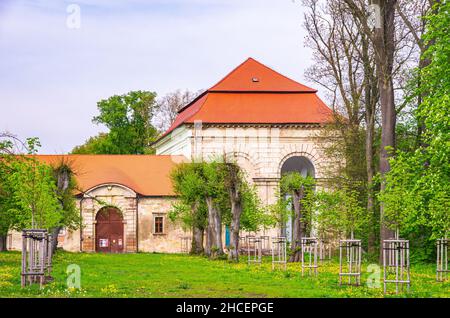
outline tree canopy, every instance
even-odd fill
[[[152,118],[156,108],[156,93],[147,91],[132,91],[126,94],[112,96],[97,103],[97,107],[100,114],[93,118],[93,123],[104,125],[109,131],[90,138],[83,145],[75,147],[71,153],[82,154],[90,153],[95,154],[136,154],[155,153],[150,144],[155,140],[158,135],[157,129],[151,123]]]
[[[40,144],[38,138],[28,138],[25,144],[28,150],[28,155],[15,154],[12,141],[2,143],[2,149],[0,155],[0,234],[3,242],[7,233],[11,230],[21,230],[27,228],[37,228],[50,230],[62,227],[74,229],[80,226],[78,210],[76,206],[73,190],[76,186],[74,177],[67,178],[67,185],[63,189],[58,186],[58,176],[69,167],[63,164],[52,167],[39,161],[33,156]]]
[[[391,171],[386,177],[387,188],[380,195],[380,199],[386,203],[390,221],[406,235],[416,232],[418,228],[428,228],[433,238],[438,238],[447,235],[450,229],[449,203],[450,183],[450,119],[449,115],[450,95],[450,33],[450,2],[444,1],[435,4],[430,14],[425,18],[428,26],[423,38],[428,47],[424,54],[423,58],[430,61],[429,65],[419,70],[422,85],[416,88],[416,95],[424,97],[414,114],[419,121],[424,123],[423,143],[418,148],[411,152],[398,152],[394,158],[390,160]]]

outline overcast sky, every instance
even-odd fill
[[[132,90],[149,90],[157,92],[159,96],[177,89],[189,89],[194,91],[209,88],[249,56],[298,81],[309,84],[302,75],[311,62],[310,52],[303,44],[305,33],[301,25],[303,17],[300,0],[134,0],[130,1],[108,0],[55,1],[33,0],[0,0],[0,131],[6,130],[22,138],[38,136],[43,144],[40,153],[52,154],[69,152],[74,146],[105,129],[90,122],[97,111],[95,102],[115,94],[122,94]]]

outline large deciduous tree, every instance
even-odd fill
[[[400,228],[400,233],[407,236],[416,233],[420,229],[429,229],[433,238],[445,237],[450,231],[449,203],[450,183],[450,148],[449,144],[450,136],[450,119],[449,115],[450,95],[450,32],[450,4],[447,0],[435,4],[430,14],[426,17],[427,29],[423,39],[426,49],[423,54],[423,59],[429,59],[428,65],[419,68],[421,83],[416,89],[417,95],[422,95],[423,99],[415,112],[418,122],[422,122],[425,128],[422,137],[423,141],[417,149],[409,152],[405,151],[398,152],[395,157],[390,160],[391,170],[386,176],[386,186],[379,196],[385,202],[388,215],[393,227]]]
[[[239,260],[239,246],[240,230],[243,228],[249,230],[256,231],[261,225],[265,226],[268,222],[267,217],[261,209],[261,203],[254,187],[249,184],[245,176],[245,172],[234,162],[225,162],[223,166],[224,170],[224,178],[225,186],[230,204],[231,219],[230,222],[230,240],[228,260],[238,262]]]
[[[100,101],[96,104],[100,114],[92,119],[94,123],[106,126],[109,130],[108,132],[91,138],[83,145],[74,148],[73,153],[117,154],[135,154],[154,153],[150,145],[157,137],[157,130],[151,123],[152,118],[156,107],[156,93],[145,91],[132,91],[123,95],[116,95]]]
[[[60,232],[64,227],[70,230],[75,230],[81,226],[81,217],[77,208],[74,196],[75,189],[78,187],[75,178],[75,174],[71,162],[64,158],[52,167],[54,179],[56,183],[56,189],[59,203],[61,207],[61,218],[59,224],[51,229],[52,239],[52,248],[55,253],[58,246],[58,236]]]
[[[397,0],[374,0],[371,4],[374,9],[374,21],[373,28],[370,27],[368,21],[368,12],[366,5],[358,0],[344,0],[348,6],[352,14],[361,24],[362,30],[371,41],[375,60],[379,94],[380,98],[381,120],[381,142],[380,149],[379,170],[382,178],[381,187],[383,190],[385,186],[384,176],[389,170],[389,157],[392,155],[395,148],[395,140],[396,114],[394,88],[393,76],[394,70],[394,55],[396,47],[395,28],[395,11]],[[383,218],[384,210],[383,203],[380,206],[380,236],[381,240],[389,238],[393,233],[384,225]]]
[[[175,120],[176,116],[178,115],[178,111],[188,104],[198,96],[202,91],[195,92],[195,93],[188,90],[177,90],[172,92],[171,92],[158,99],[157,106],[154,117],[152,121],[157,129],[161,132],[165,132]]]
[[[314,57],[315,63],[306,72],[307,77],[324,88],[335,115],[333,123],[329,124],[327,129],[323,130],[320,137],[327,140],[334,140],[334,143],[322,143],[326,155],[336,163],[327,171],[328,179],[333,185],[344,177],[354,180],[354,188],[359,191],[361,199],[367,197],[367,214],[374,221],[374,205],[373,180],[375,173],[375,128],[378,99],[378,84],[376,78],[372,45],[367,35],[361,31],[361,22],[354,18],[344,2],[327,0],[303,0],[305,10],[304,26],[308,34],[304,43],[315,52]],[[369,250],[373,251],[375,243],[375,234],[373,230],[368,232],[369,239]]]
[[[21,230],[27,228],[41,228],[46,229],[54,234],[54,249],[56,246],[57,234],[63,226],[74,230],[80,226],[79,217],[72,191],[74,187],[74,180],[61,170],[65,170],[62,166],[52,167],[41,162],[34,156],[40,144],[38,138],[28,138],[25,144],[11,134],[0,134],[0,250],[6,250],[6,236],[9,230]],[[24,150],[29,154],[26,155],[21,154]]]
[[[199,174],[201,167],[199,163],[181,163],[171,172],[171,178],[175,193],[179,196],[179,202],[175,203],[169,217],[173,220],[181,220],[183,225],[189,227],[192,231],[191,249],[190,254],[202,254],[204,250],[203,242],[204,232],[207,226],[207,218],[208,212],[203,195],[203,184]]]

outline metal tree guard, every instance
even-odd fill
[[[361,257],[362,251],[361,244],[361,240],[355,239],[349,239],[345,240],[340,240],[339,245],[339,285],[342,285],[342,281],[343,277],[348,277],[347,284],[359,286],[361,282]],[[347,264],[344,269],[343,263]]]
[[[309,270],[309,275],[314,274],[316,277],[318,273],[318,254],[319,244],[317,238],[301,238],[301,250],[302,272],[302,277],[304,274],[304,270],[307,269]],[[308,261],[305,260],[305,255],[308,254]]]
[[[183,253],[188,254],[190,250],[191,241],[191,237],[189,236],[181,236],[181,253]]]
[[[245,254],[249,251],[248,250],[247,237],[245,236],[240,236],[239,239],[239,250],[240,254],[244,255]]]
[[[21,282],[21,286],[24,287],[28,284],[39,283],[41,288],[46,281],[51,279],[50,275],[52,267],[52,252],[51,235],[48,235],[47,231],[42,229],[22,230],[22,259]]]
[[[443,239],[438,239],[436,243],[437,245],[437,262],[436,277],[436,281],[441,282],[442,282],[448,279],[448,275],[449,271],[448,266],[448,247],[450,240],[446,238],[441,238]]]
[[[271,251],[270,242],[270,237],[266,235],[261,235],[263,236],[260,236],[262,248],[262,255],[270,255]]]
[[[258,264],[260,265],[262,261],[262,241],[261,237],[249,236],[247,236],[247,241],[248,243],[247,248],[248,260],[248,264]]]
[[[284,270],[286,270],[287,264],[287,258],[286,241],[286,237],[280,237],[282,236],[278,237],[273,237],[272,240],[272,270],[274,270],[276,265],[280,267],[284,267]]]
[[[405,284],[407,287],[407,291],[409,291],[410,285],[410,272],[409,249],[409,240],[397,239],[383,240],[383,258],[384,280],[384,293],[386,293],[388,283],[393,283],[396,287],[396,293],[399,293],[399,286],[403,290]]]
[[[329,260],[331,260],[332,256],[332,248],[331,244],[328,240],[322,239],[319,242],[319,257],[320,261]]]

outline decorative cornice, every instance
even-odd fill
[[[320,128],[325,126],[325,124],[315,123],[258,123],[202,123],[202,126],[208,128],[208,127],[229,128],[236,127],[259,128],[269,127],[272,128]],[[185,123],[185,125],[189,127],[193,127],[195,125],[192,123]]]

